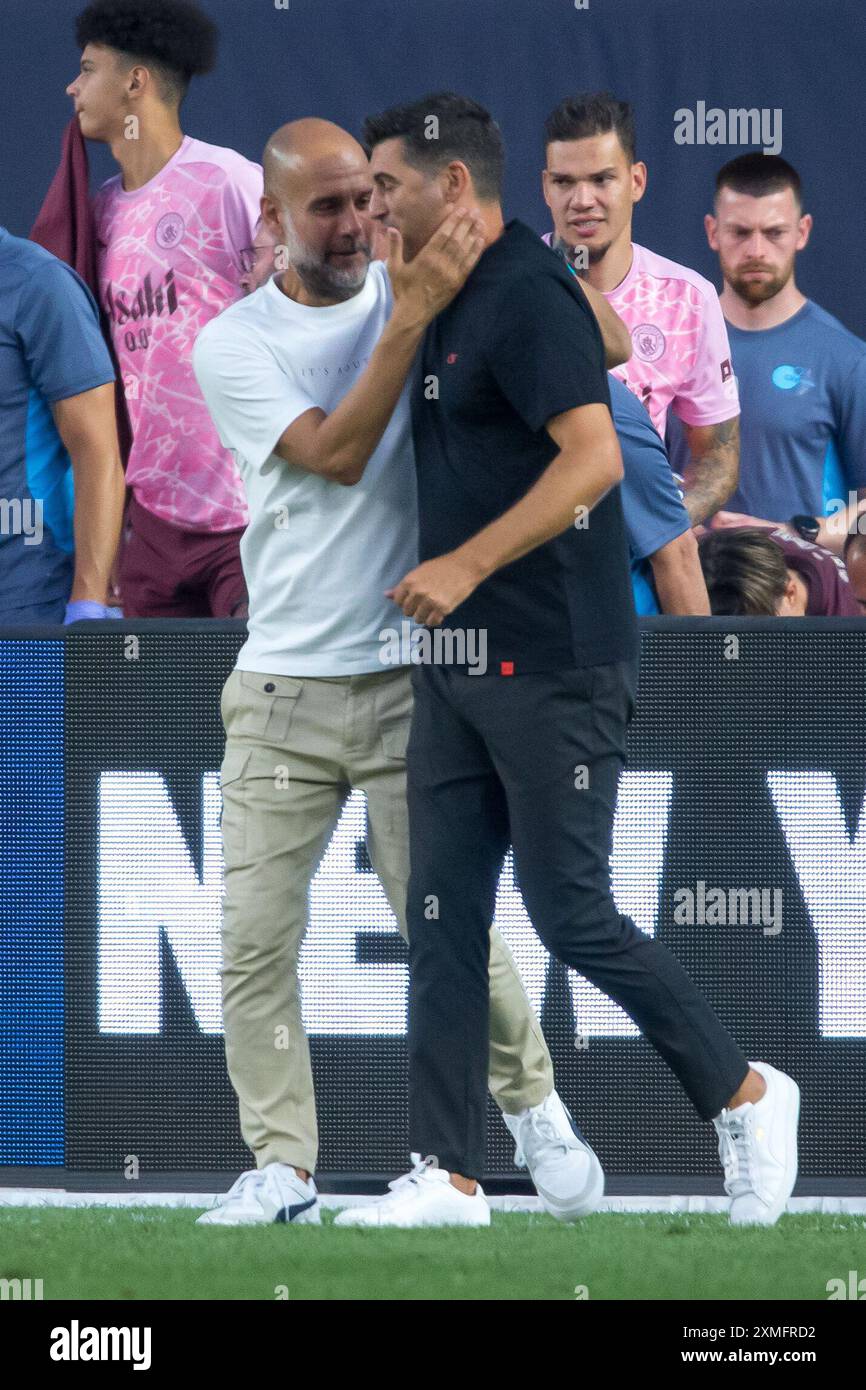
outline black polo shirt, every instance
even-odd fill
[[[555,415],[594,402],[611,408],[601,335],[589,305],[567,266],[525,224],[512,220],[501,237],[486,249],[461,292],[427,329],[412,384],[412,414],[419,497],[420,558],[424,561],[454,550],[522,498],[559,451],[544,425]],[[495,573],[444,621],[452,629],[486,629],[489,675],[515,674],[579,667],[631,659],[637,655],[638,639],[620,494],[617,486],[592,510],[585,529],[572,528]]]

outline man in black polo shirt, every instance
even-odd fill
[[[392,596],[405,615],[436,629],[448,617],[449,642],[438,663],[414,667],[415,711],[408,753],[411,868],[407,910],[410,935],[410,1140],[416,1166],[382,1201],[340,1214],[340,1224],[396,1225],[489,1224],[489,1208],[478,1181],[484,1165],[488,1034],[488,934],[501,864],[510,842],[526,910],[547,949],[622,1005],[673,1069],[702,1118],[716,1123],[734,1223],[774,1223],[794,1185],[799,1092],[793,1080],[764,1063],[749,1064],[671,953],[616,910],[608,882],[613,818],[636,682],[638,642],[619,489],[623,468],[611,418],[601,336],[582,289],[561,261],[523,223],[503,223],[499,200],[503,155],[498,129],[483,107],[444,93],[367,121],[375,188],[372,214],[402,232],[406,257],[416,254],[452,207],[470,205],[485,221],[487,248],[461,292],[427,330],[413,388],[413,430],[418,478],[421,564],[398,582]],[[508,1121],[519,1147],[546,1118],[530,1113]],[[456,663],[461,652],[478,652],[486,639],[486,672]]]

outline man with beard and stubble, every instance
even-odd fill
[[[729,162],[717,174],[714,212],[704,219],[710,246],[718,253],[724,284],[720,302],[725,315],[742,406],[741,470],[738,488],[714,523],[738,526],[756,521],[791,527],[805,539],[841,555],[847,535],[866,530],[866,344],[800,291],[795,278],[796,256],[808,246],[813,218],[805,211],[798,172],[782,157],[749,152]]]
[[[206,1226],[320,1220],[314,1178],[318,1148],[315,1097],[298,991],[298,954],[307,924],[309,886],[352,788],[367,795],[369,858],[404,935],[409,860],[405,760],[412,705],[410,669],[385,662],[382,639],[395,613],[384,592],[417,562],[417,503],[408,398],[402,387],[427,323],[458,289],[482,249],[472,211],[457,211],[407,266],[395,230],[378,239],[391,244],[387,263],[372,262],[371,178],[367,156],[355,139],[328,121],[308,119],[286,125],[271,138],[265,153],[264,230],[288,268],[208,325],[195,344],[195,370],[223,443],[235,453],[248,497],[252,521],[240,547],[250,594],[249,636],[222,695],[226,742],[222,773],[225,880],[223,991],[227,1064],[240,1105],[242,1133],[257,1163],[200,1222]],[[498,931],[489,932],[490,987],[489,1083],[495,1101],[506,1115],[529,1114],[527,1163],[548,1211],[565,1220],[581,1214],[596,1202],[604,1183],[599,1164],[565,1122],[550,1118],[557,1105],[550,1055],[514,962]],[[287,1047],[274,1047],[278,1029],[287,1030]]]
[[[456,207],[480,211],[487,247],[460,293],[426,330],[412,393],[421,561],[391,591],[403,614],[422,623],[485,631],[491,660],[479,678],[457,665],[419,665],[413,672],[415,704],[408,754],[411,873],[407,903],[410,949],[409,1049],[411,1170],[378,1202],[339,1213],[337,1224],[389,1227],[490,1224],[490,1210],[479,1182],[485,1163],[485,1105],[489,999],[487,934],[503,857],[513,844],[515,873],[532,924],[552,956],[586,977],[623,1007],[674,1071],[701,1118],[716,1125],[734,1225],[777,1221],[795,1182],[799,1090],[792,1079],[764,1062],[749,1063],[671,952],[617,911],[609,882],[616,794],[634,702],[638,644],[619,485],[623,474],[598,326],[573,275],[527,226],[502,219],[501,190],[504,155],[499,129],[483,106],[451,93],[439,93],[371,118],[364,127],[376,189],[372,211],[418,253]],[[522,1117],[505,1118],[520,1145]],[[439,138],[425,138],[433,116]]]

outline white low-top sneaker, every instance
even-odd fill
[[[419,1154],[412,1154],[413,1170],[389,1184],[389,1193],[376,1201],[342,1210],[335,1218],[335,1225],[373,1227],[490,1226],[490,1209],[480,1183],[472,1196],[460,1192],[450,1181],[448,1172],[437,1167],[435,1159],[427,1158],[422,1161]]]
[[[719,1136],[719,1155],[725,1171],[725,1190],[731,1198],[730,1219],[733,1225],[773,1225],[782,1213],[795,1184],[798,1168],[797,1141],[800,1095],[799,1088],[792,1078],[765,1063],[749,1062],[750,1067],[762,1075],[767,1083],[765,1094],[755,1103],[745,1103],[733,1109],[724,1109],[713,1122]]]
[[[312,1178],[307,1182],[300,1178],[293,1166],[272,1162],[259,1170],[251,1170],[241,1174],[225,1196],[217,1200],[216,1204],[198,1218],[196,1224],[233,1226],[238,1225],[280,1223],[321,1223],[321,1217],[316,1186]]]
[[[598,1158],[578,1129],[555,1089],[542,1103],[514,1115],[503,1114],[503,1118],[516,1143],[515,1165],[528,1170],[545,1210],[561,1221],[575,1220],[597,1210],[604,1193],[604,1173]]]

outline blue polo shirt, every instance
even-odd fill
[[[641,401],[616,377],[609,375],[612,414],[622,453],[624,474],[620,489],[630,557],[632,586],[636,611],[640,616],[660,613],[649,557],[690,529],[690,520],[671,470],[665,447]]]
[[[740,476],[738,488],[724,505],[725,509],[782,522],[796,514],[829,515],[831,500],[848,502],[848,492],[866,487],[866,344],[810,300],[795,315],[773,329],[743,330],[727,323],[733,364],[740,396]],[[684,439],[671,444],[672,465],[682,473]]]
[[[0,536],[0,613],[68,596],[73,578],[73,495],[71,463],[53,421],[50,405],[115,380],[113,366],[100,329],[97,308],[91,293],[75,271],[39,246],[0,229]]]

